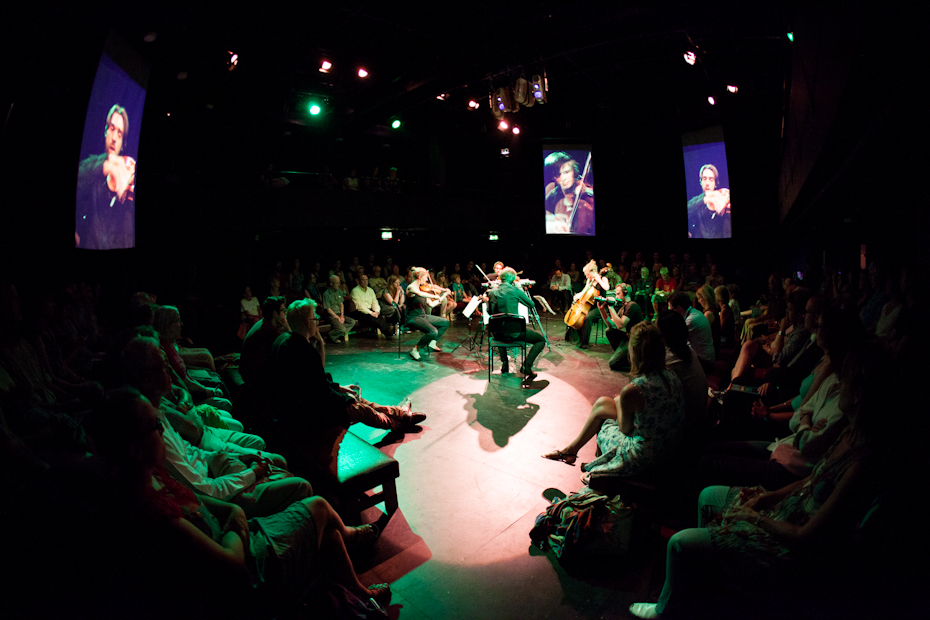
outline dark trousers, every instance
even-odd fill
[[[374,327],[380,330],[382,333],[387,334],[390,329],[390,324],[382,314],[377,317],[357,311],[349,313],[351,317],[356,320],[357,325],[364,327]]]
[[[527,329],[525,340],[527,344],[532,345],[527,353],[524,363],[525,370],[531,370],[537,357],[545,346],[545,339],[542,335],[535,331]],[[498,351],[502,365],[502,372],[509,372],[509,363],[505,347],[498,347]],[[500,337],[494,336],[501,340],[507,340],[507,336],[503,335]],[[517,339],[510,342],[521,342]]]
[[[707,444],[697,469],[697,486],[703,488],[707,486],[718,485],[746,487],[760,485],[770,491],[774,491],[800,479],[771,458],[771,453],[767,448],[771,441],[733,441]]]
[[[407,326],[412,329],[425,333],[418,343],[416,348],[421,348],[429,345],[432,341],[440,339],[450,325],[450,321],[437,316],[426,314],[422,314],[412,319],[408,319]]]
[[[626,371],[630,370],[629,350],[629,338],[627,334],[619,329],[609,328],[606,331],[606,336],[614,352],[609,360],[608,364],[611,369],[617,371]]]

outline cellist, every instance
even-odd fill
[[[597,320],[597,313],[587,313],[593,306],[594,297],[601,296],[610,288],[609,281],[598,271],[596,262],[592,260],[582,268],[586,279],[585,287],[580,292],[574,295],[572,307],[566,317],[566,323],[573,313],[583,315],[581,327],[577,325],[578,316],[575,321],[574,329],[577,330],[579,339],[578,344],[579,348],[586,349],[589,345],[590,336],[592,323]],[[573,327],[570,325],[566,332],[566,340],[568,340]]]

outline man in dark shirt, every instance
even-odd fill
[[[265,391],[270,390],[270,371],[272,346],[280,334],[290,331],[286,318],[286,302],[284,296],[269,296],[262,305],[263,318],[254,324],[244,339],[240,359],[239,370],[243,379],[250,389]]]
[[[129,128],[127,111],[117,104],[109,110],[105,132],[105,153],[88,157],[80,163],[78,173],[75,237],[76,247],[91,249],[131,248],[135,245],[134,226],[134,191],[136,162],[130,157],[121,155]]]
[[[498,273],[502,284],[488,293],[490,312],[494,314],[519,314],[520,303],[528,308],[534,308],[534,303],[529,295],[514,285],[517,275],[513,268],[505,267]],[[532,370],[535,360],[545,345],[545,338],[534,330],[526,329],[525,341],[532,346],[525,359],[521,372],[524,376],[524,382],[531,382],[538,376]],[[522,329],[520,333],[506,332],[493,334],[499,340],[514,340],[522,337]],[[505,349],[500,348],[499,353],[501,360],[503,373],[509,372],[509,362]]]
[[[631,300],[632,286],[622,283],[616,289],[618,300],[623,300],[618,313],[614,306],[599,302],[598,309],[607,326],[606,335],[614,351],[609,361],[609,366],[612,370],[621,371],[630,371],[629,351],[629,332],[634,326],[643,321],[643,312],[639,304]]]
[[[716,166],[707,164],[700,168],[700,181],[703,192],[689,200],[687,204],[689,238],[731,238],[730,203],[729,188],[717,188],[719,176]]]
[[[286,429],[305,437],[337,427],[346,428],[352,423],[360,422],[376,428],[396,430],[416,425],[427,419],[423,413],[411,413],[410,402],[402,406],[384,406],[375,404],[360,397],[358,386],[339,386],[324,369],[322,357],[317,349],[323,347],[322,339],[317,338],[319,320],[316,314],[316,303],[307,298],[293,302],[287,309],[287,319],[292,331],[279,335],[273,346],[273,370],[277,393],[280,399],[282,423]]]

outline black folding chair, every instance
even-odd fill
[[[493,370],[494,348],[502,348],[506,356],[508,349],[522,349],[521,365],[525,364],[527,347],[526,338],[526,320],[519,314],[500,313],[490,316],[487,330],[489,334],[489,346],[488,350],[489,356],[488,375],[489,381]]]

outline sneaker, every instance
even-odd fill
[[[434,341],[431,341],[429,345],[428,345],[430,349],[434,350],[432,351],[442,352],[442,348],[438,345],[437,341],[433,340]]]
[[[411,357],[415,360],[419,361],[421,358],[418,349],[414,348],[409,353],[410,357]]]

